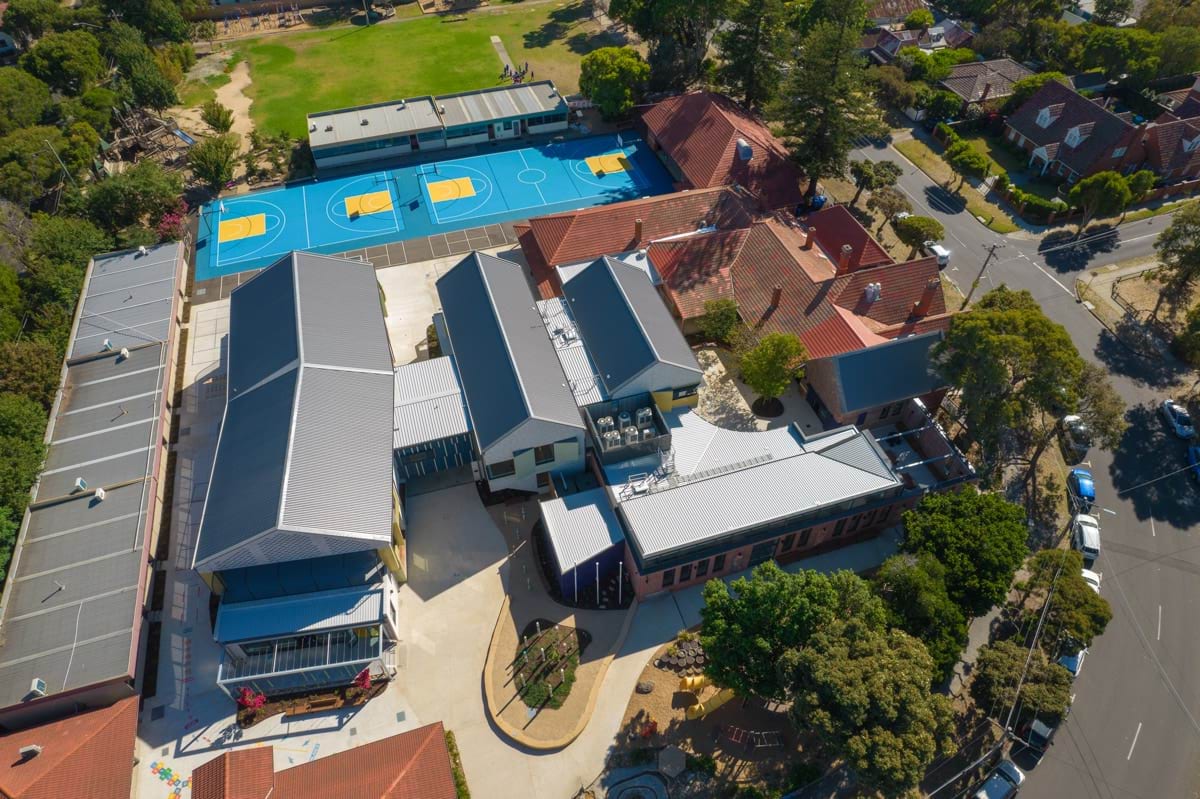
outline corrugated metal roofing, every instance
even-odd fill
[[[938,373],[931,359],[931,349],[945,337],[941,330],[894,340],[833,357],[842,413],[852,413],[927,394],[945,386],[947,382]]]
[[[606,488],[598,488],[545,501],[539,504],[544,524],[561,574],[625,541],[624,533],[611,505]]]
[[[294,271],[289,268],[272,268],[264,270],[237,288],[237,302],[231,299],[228,367],[228,396],[233,399],[297,360],[300,354],[300,345],[297,327]],[[233,347],[233,342],[255,342],[251,345]]]
[[[520,265],[478,252],[471,252],[437,281],[437,288],[471,418],[471,422],[481,449],[485,451],[527,419],[535,418],[583,429],[579,412],[538,311]]]
[[[799,454],[805,451],[797,434],[788,426],[765,431],[739,431],[718,427],[704,420],[699,414],[689,411],[677,411],[662,414],[671,433],[675,469],[678,474],[686,476],[759,458],[779,459]]]
[[[555,348],[556,353],[576,402],[580,407],[608,399],[608,395],[594,365],[579,336],[577,328],[562,298],[557,297],[537,302],[537,306]]]
[[[382,309],[380,290],[373,268],[366,268],[359,262],[310,253],[296,252],[294,256],[298,278],[300,334],[305,366],[333,366],[349,369],[364,369],[392,373],[393,362]]]
[[[452,358],[447,356],[408,364],[396,368],[394,374],[393,448],[398,449],[467,433],[470,429],[461,388]]]
[[[567,105],[551,81],[538,81],[532,83],[498,87],[454,94],[440,95],[434,99],[442,111],[442,118],[446,128],[477,123],[557,112],[566,113]]]
[[[403,100],[393,101],[344,109],[332,110],[308,115],[309,140],[312,147],[317,148],[324,146],[386,137],[401,136],[442,129],[442,123],[431,97],[425,96]]]
[[[129,348],[165,340],[172,321],[173,309],[186,260],[181,243],[168,243],[149,248],[144,256],[134,249],[93,258],[81,294],[81,312],[68,356],[74,358],[103,351],[105,339],[110,341],[113,349]]]
[[[377,624],[384,618],[383,588],[376,585],[308,593],[297,596],[275,598],[233,603],[223,602],[218,611],[214,637],[222,643],[272,638],[280,635],[310,633],[329,629]]]

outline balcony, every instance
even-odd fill
[[[349,683],[358,672],[373,663],[379,663],[382,669],[387,662],[391,642],[387,641],[381,624],[366,627],[348,628],[268,640],[226,645],[223,659],[218,672],[217,684],[232,695],[234,687],[248,686],[265,694],[277,694],[291,690],[315,688]]]
[[[909,491],[927,492],[945,489],[960,483],[975,480],[977,476],[974,469],[937,422],[933,419],[919,399],[913,399],[907,405],[897,423],[871,430]]]

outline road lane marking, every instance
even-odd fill
[[[1131,759],[1133,752],[1137,742],[1140,731],[1142,727],[1142,723],[1139,722],[1135,735],[1128,754],[1127,755],[1127,761]]]
[[[1158,616],[1157,627],[1156,640],[1161,640],[1161,633],[1162,611],[1162,607],[1160,604],[1158,607]]]
[[[1153,518],[1152,516],[1150,519],[1150,524],[1152,532],[1152,537],[1156,537],[1156,531]]]

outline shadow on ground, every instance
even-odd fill
[[[1114,251],[1119,246],[1119,238],[1117,228],[1110,224],[1088,226],[1081,236],[1077,236],[1073,228],[1053,231],[1045,236],[1039,244],[1038,250],[1048,266],[1061,273],[1084,270],[1096,256]]]
[[[1171,355],[1145,356],[1125,342],[1144,338],[1146,334],[1141,324],[1131,319],[1125,318],[1116,325],[1115,331],[1106,329],[1101,332],[1094,351],[1097,358],[1113,373],[1122,375],[1141,385],[1157,389],[1165,389],[1188,377],[1191,371]]]
[[[1155,406],[1143,404],[1131,408],[1127,414],[1128,428],[1115,452],[1110,470],[1113,483],[1118,492],[1129,492],[1138,520],[1144,520],[1152,516],[1157,520],[1167,522],[1180,529],[1188,529],[1200,515],[1200,496],[1190,472],[1185,471],[1187,443],[1168,434]]]
[[[966,210],[966,201],[963,196],[944,187],[936,185],[928,185],[924,191],[928,204],[941,212],[952,215],[961,213]]]

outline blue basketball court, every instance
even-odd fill
[[[330,253],[645,196],[672,191],[672,179],[645,142],[629,134],[613,134],[457,158],[448,150],[446,160],[327,180],[317,180],[217,201],[202,207],[196,253],[197,282],[266,266],[293,249]]]

